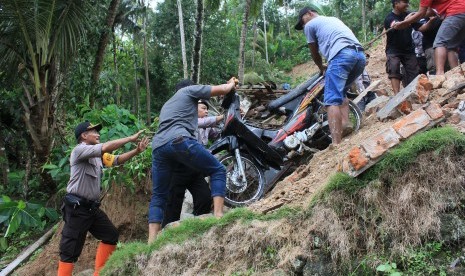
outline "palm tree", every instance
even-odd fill
[[[56,108],[62,92],[59,85],[63,79],[66,68],[72,61],[81,40],[85,35],[88,13],[93,10],[88,1],[56,0],[0,0],[0,63],[0,70],[10,74],[10,79],[15,80],[16,84],[21,87],[24,95],[21,100],[24,122],[30,136],[35,159],[34,166],[36,170],[46,163],[53,145],[53,139],[56,127]],[[46,172],[41,173],[44,192],[54,193],[57,186]]]

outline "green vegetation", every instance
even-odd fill
[[[32,237],[32,232],[44,230],[45,224],[57,219],[50,208],[57,209],[69,178],[69,155],[76,142],[72,132],[76,124],[84,119],[103,123],[102,141],[118,138],[145,128],[149,137],[156,129],[156,118],[162,105],[173,93],[175,83],[184,78],[177,1],[163,1],[154,9],[147,1],[123,0],[84,1],[50,0],[0,0],[0,57],[0,187],[0,195],[6,195],[0,203],[0,253],[17,252],[24,244],[19,238]],[[253,1],[251,8],[242,0],[208,1],[205,6],[199,83],[212,84],[223,83],[232,76],[238,76],[240,35],[246,8],[250,9],[244,53],[245,73],[251,80],[271,80],[278,84],[288,82],[295,86],[306,78],[301,77],[294,81],[285,73],[296,65],[311,60],[304,36],[292,29],[297,11],[310,1]],[[383,16],[392,8],[388,1],[375,0],[359,1],[338,0],[319,7],[322,15],[337,16],[351,28],[363,44],[382,31]],[[389,167],[398,172],[420,151],[439,150],[449,142],[438,140],[425,147],[388,156],[384,161],[359,179],[352,179],[344,175],[336,175],[324,191],[312,204],[324,198],[332,191],[354,192],[367,185]],[[104,171],[103,187],[106,191],[113,184],[124,185],[134,191],[142,183],[146,183],[151,163],[149,150],[124,165],[125,174],[120,173],[121,168],[109,168]],[[235,211],[223,219],[207,223],[198,229],[201,233],[214,226],[224,226],[237,220],[247,223],[254,219],[271,220],[287,217],[298,218],[309,215],[292,209],[281,208],[271,214],[260,216],[244,211]],[[194,44],[196,1],[181,0],[185,31],[187,64],[192,64],[196,53]],[[181,242],[190,236],[172,237],[166,235],[167,242],[152,247],[160,247],[170,240]],[[412,10],[418,6],[418,0],[412,0]]]
[[[227,213],[220,219],[209,217],[201,219],[195,218],[185,220],[181,222],[179,226],[165,229],[157,238],[154,243],[148,245],[145,243],[137,242],[125,244],[113,254],[101,274],[106,276],[109,268],[113,271],[117,271],[123,274],[128,273],[136,273],[135,268],[130,265],[135,263],[135,257],[141,254],[148,255],[158,250],[168,244],[180,244],[188,240],[198,238],[213,227],[224,227],[236,223],[241,223],[246,224],[254,220],[268,221],[302,216],[302,210],[286,207],[284,207],[271,214],[261,215],[253,212],[245,208],[236,208]]]
[[[395,276],[399,276],[403,274],[397,269],[397,267],[396,263],[392,263],[388,262],[387,263],[380,265],[376,268],[376,272],[377,271],[385,273],[384,275]]]
[[[433,242],[425,244],[424,246],[409,251],[406,255],[401,258],[403,268],[408,275],[447,275],[447,270],[448,264],[440,263],[439,260],[446,260],[450,262],[452,261],[451,252],[445,247],[443,243],[439,242]]]
[[[347,193],[352,194],[371,183],[375,180],[381,178],[385,175],[399,174],[406,170],[416,159],[418,155],[424,152],[432,152],[439,154],[446,149],[451,148],[461,151],[465,151],[465,136],[451,127],[443,127],[420,133],[405,141],[395,148],[386,153],[381,161],[357,178],[350,177],[349,175],[342,173],[337,173],[330,178],[329,182],[325,185],[323,190],[313,197],[311,204],[313,206],[320,201],[325,199],[326,196],[333,191],[343,191]]]
[[[0,239],[0,253],[2,253],[2,258],[0,261],[8,260],[13,258],[20,252],[22,247],[30,244],[32,239],[34,238],[49,225],[58,219],[58,215],[55,209],[51,208],[46,208],[40,203],[25,202],[21,200],[15,201],[4,195],[0,200],[0,232],[5,234]]]
[[[125,244],[118,250],[113,255],[102,273],[106,275],[117,272],[121,274],[137,274],[137,269],[134,264],[138,255],[149,255],[170,243],[180,244],[188,240],[199,238],[213,227],[226,227],[239,223],[246,225],[254,220],[270,221],[284,219],[292,221],[317,220],[315,216],[316,208],[320,208],[322,204],[334,205],[333,208],[341,208],[341,216],[353,216],[352,211],[344,210],[343,206],[338,206],[338,202],[330,198],[336,193],[352,197],[359,190],[374,182],[375,175],[380,177],[387,171],[400,174],[408,170],[410,165],[415,161],[416,157],[426,152],[432,152],[437,155],[448,149],[454,148],[459,153],[465,149],[465,136],[454,129],[446,127],[433,129],[413,137],[389,152],[378,164],[371,168],[359,179],[353,179],[343,174],[337,174],[331,179],[322,192],[315,196],[308,210],[302,210],[283,207],[270,214],[265,215],[257,214],[245,208],[233,209],[222,218],[189,219],[181,222],[179,226],[166,229],[151,246],[139,242]],[[445,262],[450,262],[450,253],[443,254],[447,248],[440,242],[431,242],[422,246],[405,249],[405,253],[400,255],[391,256],[387,256],[382,244],[375,254],[370,253],[366,259],[362,259],[356,267],[348,268],[352,275],[370,275],[374,269],[385,275],[401,275],[405,273],[409,275],[428,274],[444,275],[445,269]],[[263,253],[264,262],[271,266],[275,262],[279,248],[269,245]],[[380,210],[370,210],[373,206],[366,206],[366,222],[379,220]],[[330,245],[325,242],[326,245],[319,245],[334,253]],[[247,272],[236,272],[237,275],[248,275]],[[351,255],[351,258],[357,258],[361,255]],[[346,201],[345,197],[336,200]],[[376,235],[384,235],[376,231]],[[382,231],[382,226],[377,230]],[[388,242],[385,246],[389,246]]]

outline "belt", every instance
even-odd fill
[[[71,206],[75,209],[79,207],[81,207],[87,209],[95,209],[99,208],[101,202],[89,200],[73,194],[67,193],[64,198],[64,202],[66,205]]]
[[[350,46],[346,46],[346,48],[355,49],[353,50],[360,51],[364,51],[363,47],[355,45],[348,45]]]

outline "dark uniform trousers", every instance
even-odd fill
[[[88,231],[97,239],[100,240],[104,243],[112,245],[116,245],[118,241],[119,235],[116,228],[105,213],[100,208],[93,206],[86,206],[74,204],[73,205],[64,203],[61,209],[63,214],[63,219],[65,222],[62,232],[62,238],[60,244],[60,260],[64,262],[76,262],[82,251]]]
[[[162,225],[163,227],[172,222],[179,221],[186,189],[192,194],[194,207],[193,215],[197,216],[200,215],[210,213],[212,205],[212,199],[209,184],[205,181],[205,176],[201,173],[193,170],[184,165],[180,164],[174,170],[171,180],[170,187],[169,196],[165,210]]]

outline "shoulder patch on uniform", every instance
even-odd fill
[[[108,153],[104,153],[102,157],[102,161],[106,168],[107,167],[112,167],[114,163],[116,156]]]

